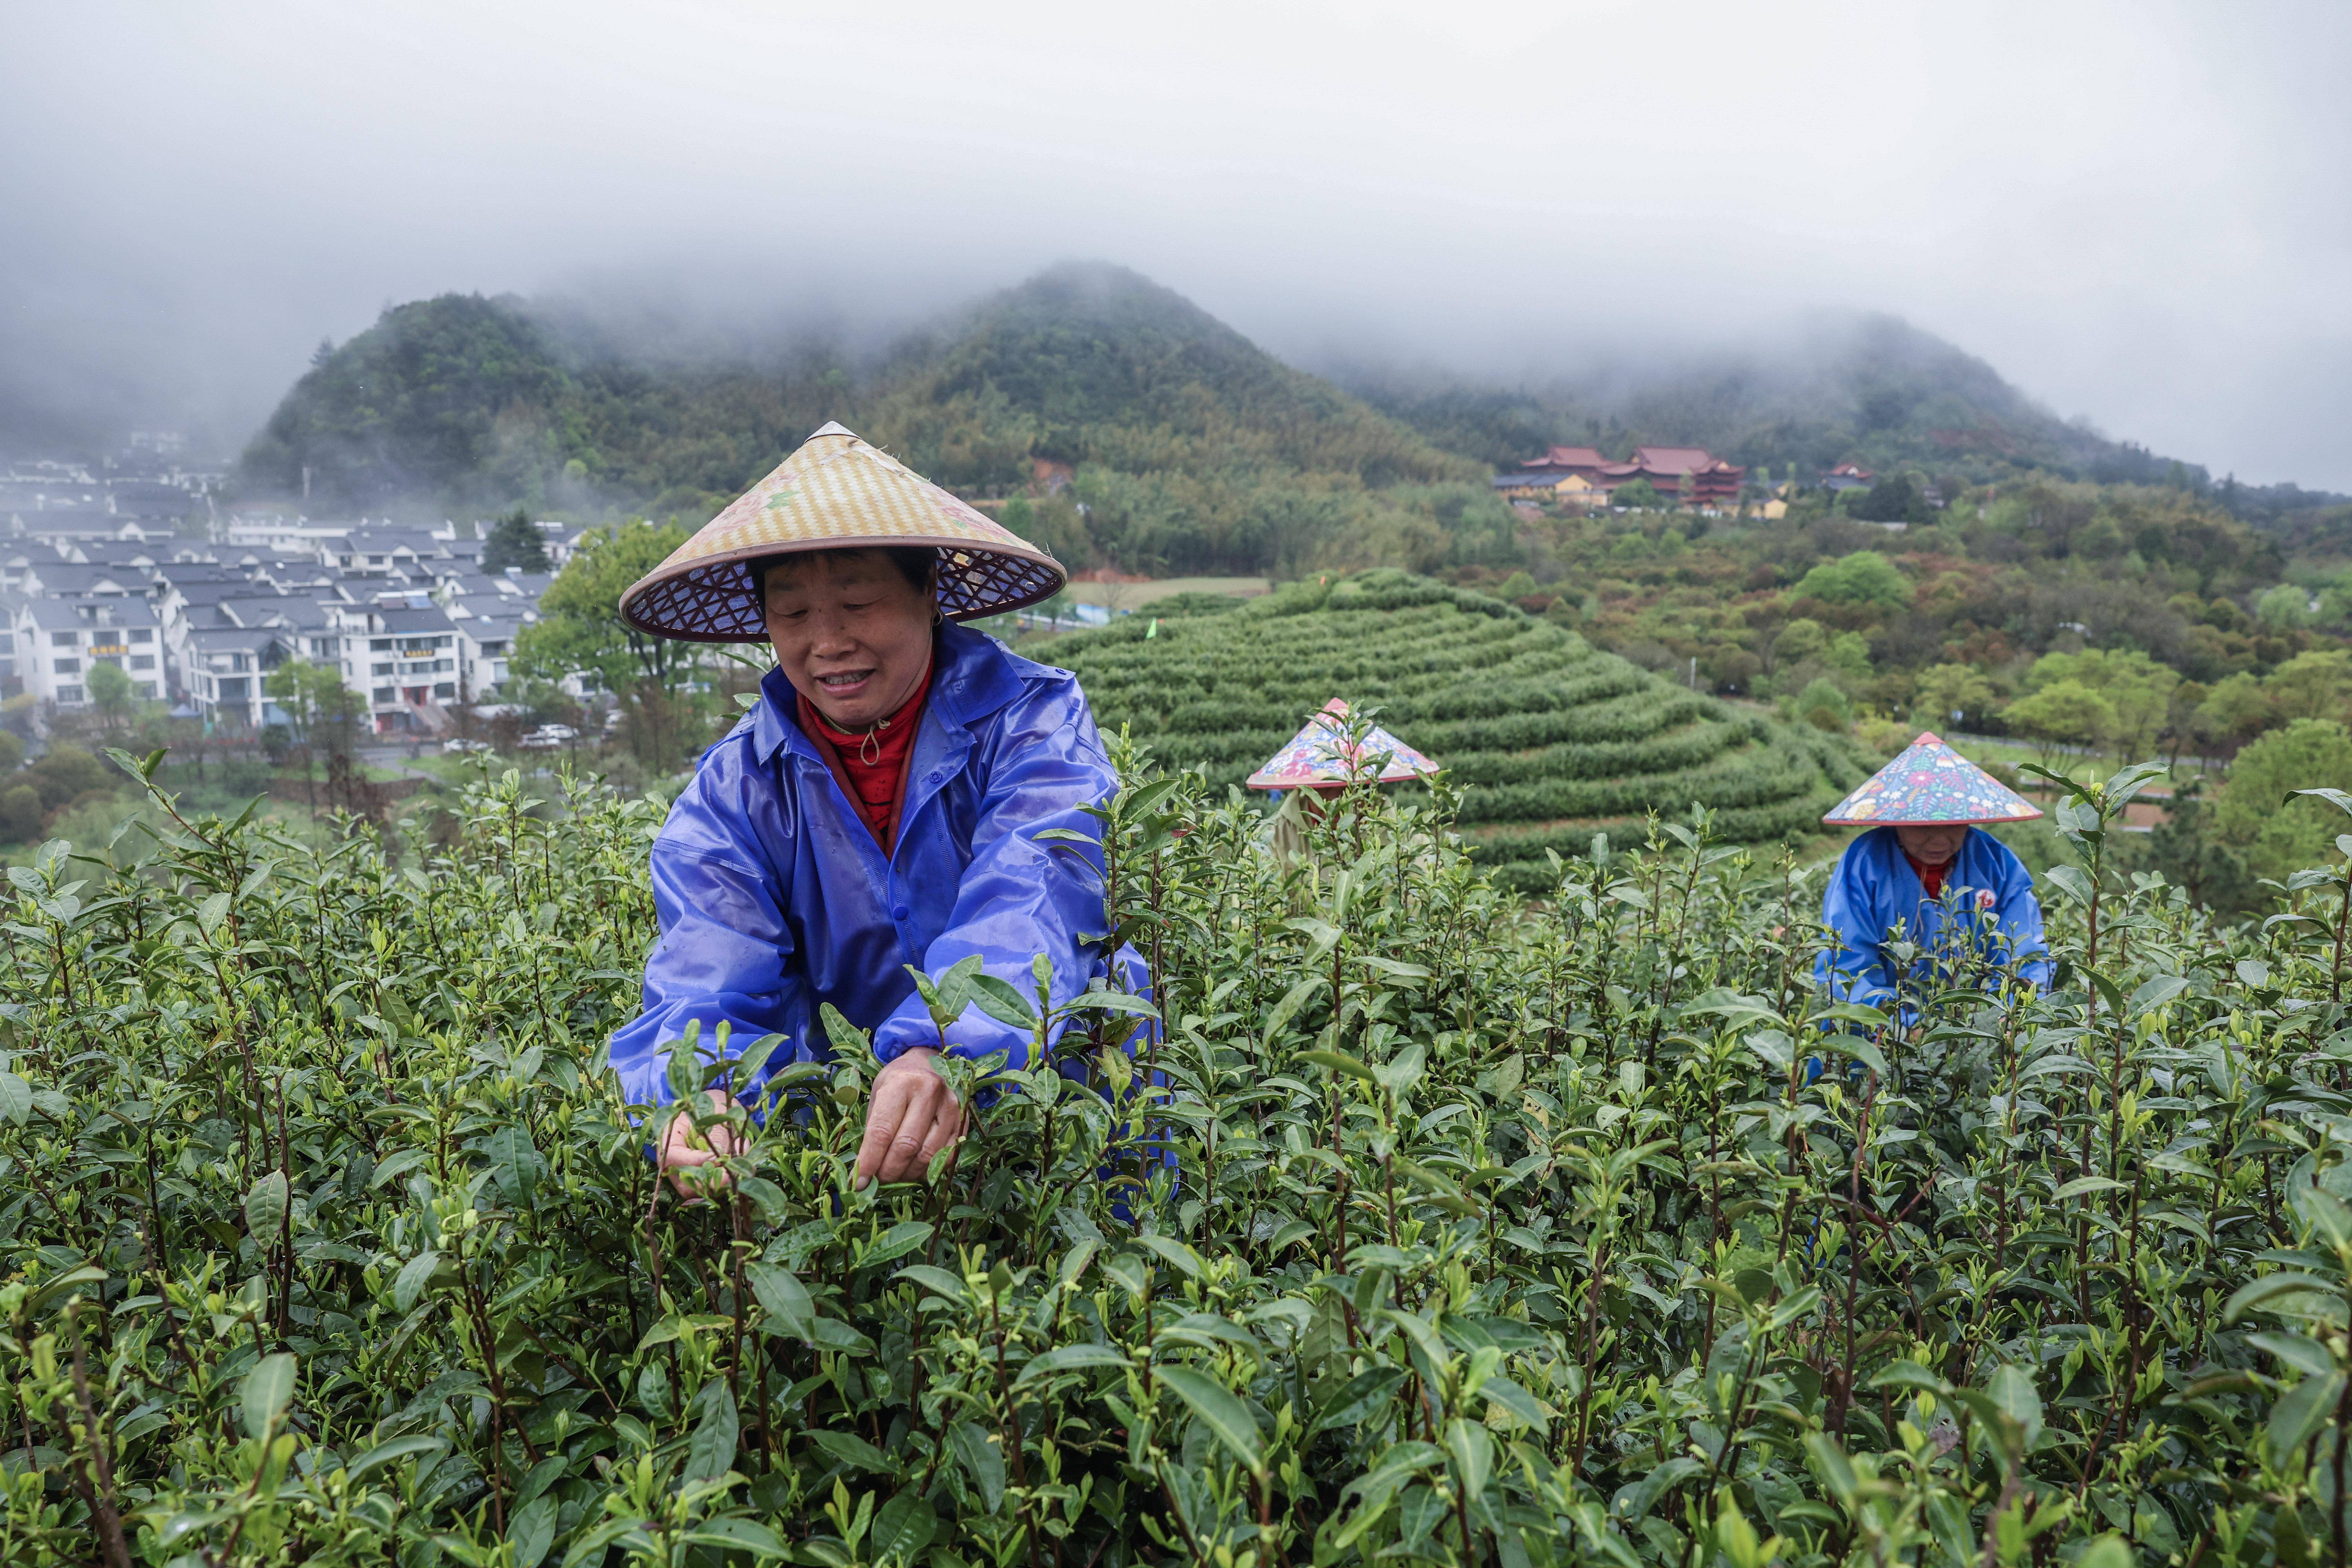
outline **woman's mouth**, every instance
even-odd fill
[[[817,682],[831,693],[846,694],[863,685],[874,673],[872,668],[822,674],[816,677]]]

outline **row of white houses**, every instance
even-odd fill
[[[481,571],[479,538],[346,525],[315,539],[226,544],[171,535],[152,541],[117,535],[42,538],[37,518],[16,518],[17,537],[0,541],[0,697],[26,696],[60,710],[89,705],[91,670],[107,664],[122,670],[133,699],[171,701],[215,724],[257,728],[286,721],[267,689],[270,672],[294,659],[332,669],[366,700],[371,727],[379,734],[435,732],[447,726],[449,704],[493,700],[508,679],[515,637],[533,619],[549,575]]]

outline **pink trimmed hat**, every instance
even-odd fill
[[[1961,755],[1933,732],[1922,732],[1912,744],[1837,805],[1822,821],[1829,826],[1945,826],[2025,820],[2042,816],[2042,811]]]
[[[1343,700],[1334,699],[1246,782],[1247,787],[1256,790],[1339,787],[1358,780],[1364,769],[1379,764],[1378,784],[1402,782],[1439,772],[1438,765],[1379,726],[1373,727],[1360,748],[1349,746],[1343,723],[1350,710]]]

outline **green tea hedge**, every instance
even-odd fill
[[[2047,879],[2059,980],[2042,996],[1971,968],[1897,1016],[1829,1005],[1809,986],[1819,882],[1721,844],[1704,813],[1643,850],[1560,859],[1539,907],[1496,889],[1448,830],[1449,790],[1406,801],[1359,791],[1277,856],[1255,812],[1127,757],[1132,786],[1103,809],[1112,852],[1104,924],[1150,953],[1168,1032],[1127,1054],[1131,1004],[1097,994],[1053,1041],[1058,1072],[992,1074],[971,1136],[935,1186],[850,1186],[867,1057],[844,1025],[832,1065],[791,1068],[717,1202],[685,1203],[656,1186],[603,1057],[653,931],[642,861],[658,811],[582,787],[562,815],[486,781],[395,862],[360,827],[321,847],[248,821],[175,820],[100,845],[51,844],[12,876],[0,988],[0,1561],[14,1564],[800,1564],[806,1568],[1269,1568],[1313,1565],[2312,1563],[2342,1558],[2352,1381],[2352,1019],[2343,1000],[2348,889],[2340,864],[2300,877],[2265,924],[2220,930],[2158,879],[2103,870],[2104,837],[2135,781],[2078,793],[2058,819],[2079,860]],[[952,972],[925,978],[937,1016],[1027,1005]]]

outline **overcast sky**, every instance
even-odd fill
[[[2352,489],[2352,5],[2121,4],[104,4],[0,6],[0,420],[103,410],[242,441],[324,337],[347,338],[387,303],[444,291],[642,291],[659,308],[725,302],[898,322],[1066,257],[1105,258],[1148,272],[1289,358],[1419,358],[1514,379],[1573,369],[1597,344],[1736,342],[1816,309],[1891,310],[1974,352],[2061,414],[2245,479]]]

